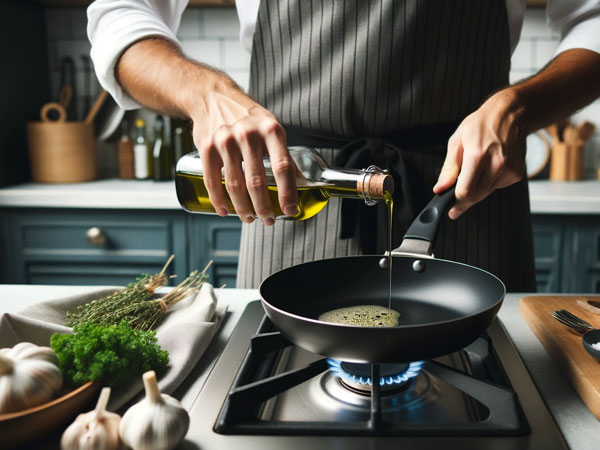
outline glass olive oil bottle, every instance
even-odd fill
[[[155,139],[152,152],[153,175],[153,179],[159,181],[172,179],[172,160],[170,147],[165,137],[165,126],[163,116],[157,116],[155,123]]]
[[[145,121],[141,118],[136,120],[135,125],[135,141],[133,149],[134,161],[134,175],[136,179],[149,179],[152,175],[152,161],[150,148],[146,139]]]
[[[315,150],[307,147],[290,147],[289,151],[301,174],[296,180],[298,192],[298,213],[292,217],[285,216],[278,201],[278,191],[268,158],[263,159],[272,206],[276,217],[298,220],[308,219],[322,210],[332,196],[362,199],[371,206],[384,197],[386,192],[393,193],[394,184],[391,176],[375,166],[360,170],[330,167]],[[178,161],[176,169],[176,190],[180,204],[186,211],[194,213],[217,213],[211,203],[204,183],[202,162],[197,152],[191,152]],[[230,213],[236,214],[232,204],[228,197]]]

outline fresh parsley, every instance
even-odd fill
[[[133,375],[140,375],[149,370],[159,370],[167,365],[169,361],[169,354],[158,345],[155,331],[134,330],[124,321],[116,325],[83,324],[73,327],[74,334],[53,334],[50,341],[51,347],[58,357],[59,365],[65,379],[75,386],[83,384],[88,381],[101,380],[109,386],[115,386]]]

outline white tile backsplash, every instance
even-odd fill
[[[84,68],[81,57],[83,55],[89,55],[91,50],[91,45],[87,39],[79,39],[77,40],[59,40],[54,43],[54,51],[48,55],[49,57],[49,64],[51,69],[60,69],[61,62],[64,57],[72,57],[76,71],[82,71]]]
[[[224,56],[224,66],[227,70],[231,69],[238,70],[248,70],[250,66],[250,60],[251,56],[250,53],[243,48],[238,40],[233,41],[222,41],[222,53]]]
[[[532,42],[534,49],[534,62],[533,66],[538,70],[542,68],[553,58],[555,50],[558,46],[559,40],[542,39],[536,40]]]
[[[177,34],[179,39],[200,39],[204,36],[203,16],[200,10],[196,9],[189,9],[184,12]]]
[[[204,22],[204,32],[206,38],[225,38],[238,39],[240,27],[238,17],[235,9],[206,8],[202,10]]]
[[[530,39],[522,39],[519,43],[515,49],[512,56],[511,61],[511,70],[517,70],[521,71],[526,70],[530,71],[532,67],[533,43]]]
[[[185,55],[195,60],[218,68],[225,71],[222,61],[223,61],[220,42],[219,40],[184,40],[182,43],[182,49]]]
[[[247,91],[249,84],[249,70],[237,70],[228,70],[227,72],[231,77],[243,90]]]

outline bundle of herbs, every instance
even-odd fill
[[[87,324],[94,324],[115,325],[125,321],[133,330],[151,330],[170,307],[182,300],[198,292],[202,284],[208,276],[206,272],[211,262],[201,271],[194,271],[182,282],[162,297],[154,298],[157,289],[165,285],[168,280],[166,269],[173,259],[172,255],[159,274],[151,275],[142,275],[122,289],[105,298],[92,301],[79,307],[77,311],[72,313],[67,313],[67,326],[75,327]]]

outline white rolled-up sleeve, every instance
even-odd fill
[[[155,36],[163,37],[179,45],[176,35],[181,19],[182,14],[189,0],[96,0],[88,7],[87,12],[88,21],[87,32],[91,45],[91,56],[98,79],[103,88],[107,90],[119,105],[125,109],[133,109],[141,107],[138,103],[125,93],[115,78],[115,66],[122,53],[132,44],[144,38]]]
[[[577,48],[586,49],[600,53],[600,0],[549,0],[547,4],[547,17],[549,27],[554,31],[560,33],[561,40],[555,52],[555,56],[567,50]]]

